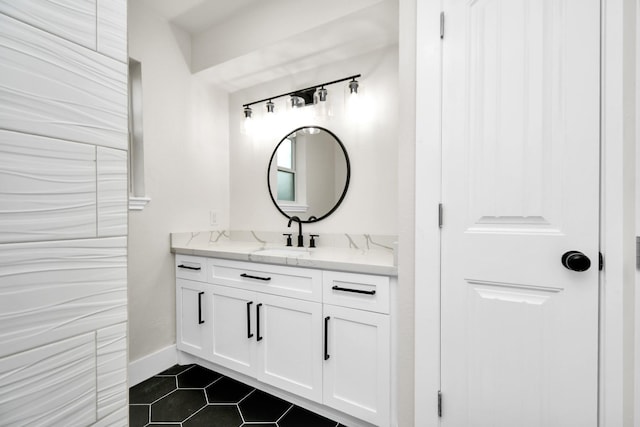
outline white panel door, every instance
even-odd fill
[[[442,360],[443,426],[541,427],[596,426],[597,420],[599,173],[599,74],[600,2],[596,0],[445,0],[446,33],[443,42],[443,187],[444,223],[442,235]],[[573,271],[560,264],[563,253],[580,250],[592,263],[587,271]]]
[[[256,325],[256,336],[258,357],[257,376],[259,380],[316,402],[322,402],[322,304],[318,303],[265,294],[260,294],[260,301],[256,307],[257,312]]]
[[[382,427],[390,425],[390,324],[389,315],[330,305],[324,305],[325,347],[323,378],[323,403],[329,406]]]
[[[213,329],[213,340],[211,361],[226,367],[250,376],[256,376],[256,325],[255,321],[256,299],[259,294],[249,291],[223,286],[209,285],[212,292]]]

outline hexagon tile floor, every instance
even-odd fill
[[[205,368],[197,365],[177,365],[129,389],[130,427],[178,427],[346,427],[342,425],[264,392]]]

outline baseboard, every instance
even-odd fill
[[[163,371],[177,363],[177,350],[176,345],[171,345],[134,361],[130,362],[128,366],[129,386],[130,387],[134,386],[151,377]]]

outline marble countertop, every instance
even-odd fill
[[[171,234],[171,251],[178,254],[211,257],[235,260],[313,268],[382,275],[397,276],[397,266],[395,252],[394,236],[342,235],[321,236],[317,248],[306,248],[286,247],[281,241],[281,234],[275,233],[212,231]],[[325,245],[319,244],[321,239]]]

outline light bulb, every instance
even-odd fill
[[[275,105],[270,99],[266,104],[267,112],[268,113],[272,114],[274,113]]]
[[[315,117],[320,120],[323,120],[329,117],[331,114],[329,102],[327,99],[328,90],[323,87],[319,88],[316,93],[317,94],[315,108],[314,106],[315,113]]]
[[[252,118],[252,110],[249,106],[245,106],[244,109],[244,115],[245,117],[242,124],[242,133],[246,135],[250,135],[252,131],[254,126],[254,122]]]
[[[348,86],[352,95],[357,95],[358,91],[359,85],[358,81],[354,78],[349,84]]]

